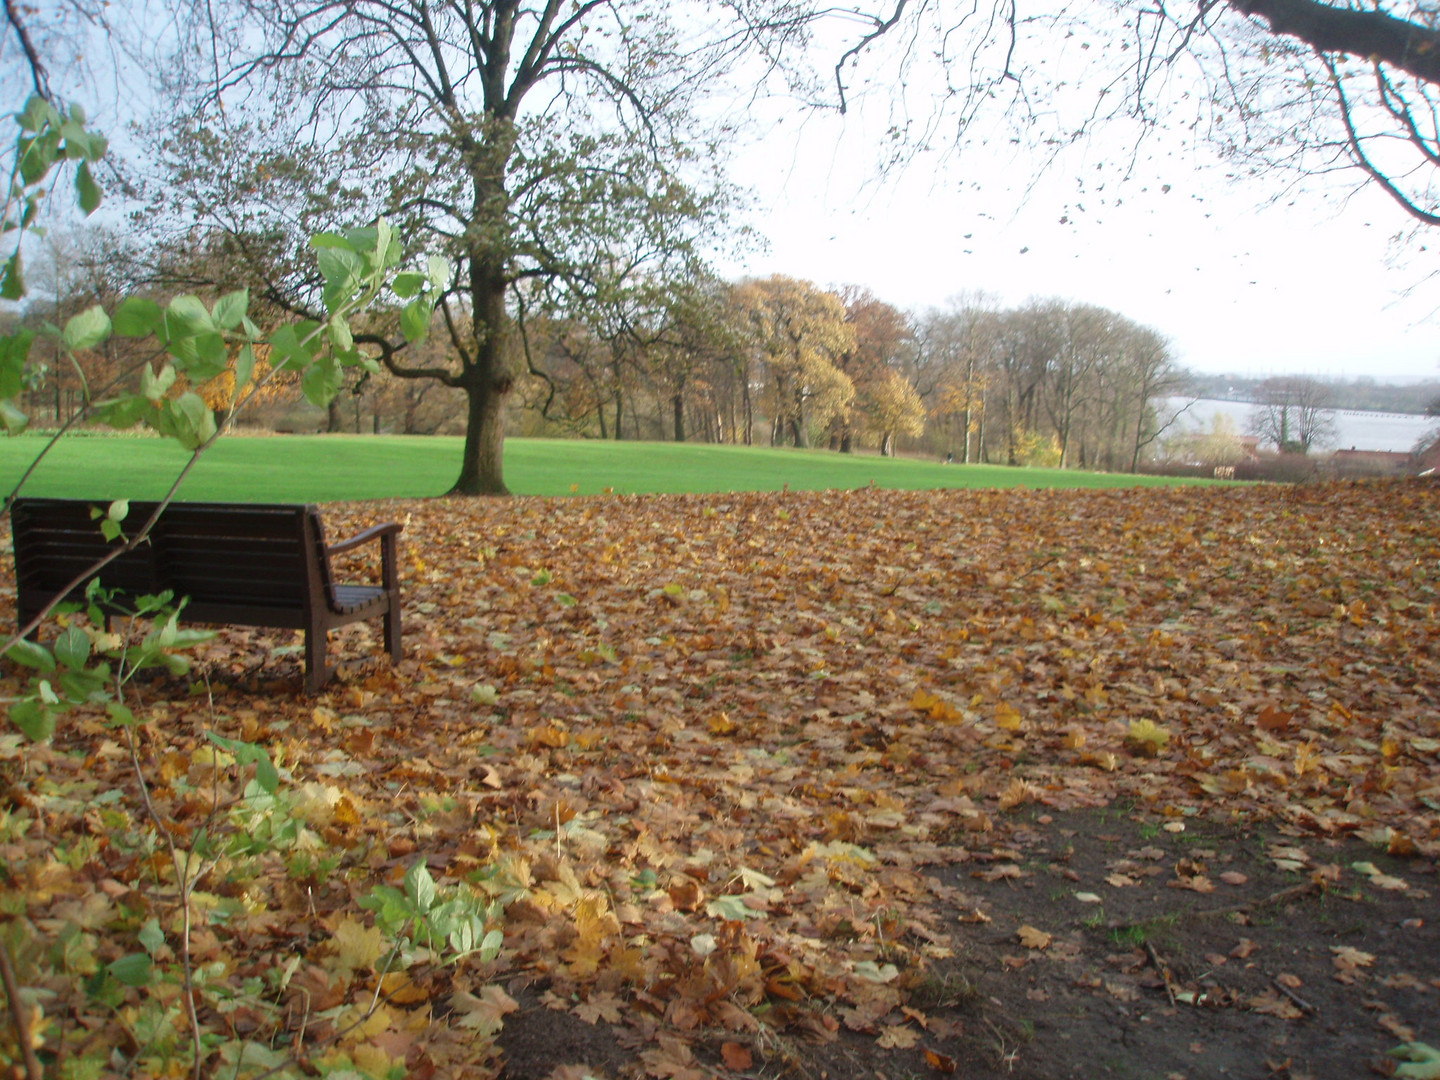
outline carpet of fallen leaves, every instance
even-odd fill
[[[321,698],[304,699],[293,637],[229,628],[204,649],[198,682],[143,685],[142,757],[156,814],[182,837],[216,763],[205,730],[263,744],[280,765],[297,814],[332,861],[305,876],[291,859],[258,860],[244,886],[199,886],[190,954],[214,987],[292,965],[268,1015],[203,1002],[203,1023],[303,1057],[343,1049],[367,1075],[578,1077],[1058,1075],[1287,1076],[1338,1062],[1356,1076],[1398,1041],[1440,1041],[1434,868],[1440,855],[1440,483],[1414,482],[1293,487],[900,493],[883,491],[368,503],[327,508],[327,528],[337,537],[379,520],[402,520],[406,661],[393,669],[380,656],[378,626],[331,635],[343,669]],[[98,718],[72,717],[52,747],[0,736],[0,910],[47,937],[83,926],[102,962],[135,951],[134,930],[148,914],[179,944],[172,868],[117,841],[143,815],[126,751]],[[464,882],[507,903],[500,957],[379,971],[383,947],[359,898],[423,860],[443,886]],[[1378,971],[1377,951],[1327,938],[1320,967],[1298,971],[1300,947],[1335,904],[1390,922],[1392,954],[1416,969]],[[113,1043],[117,1073],[138,1049],[124,1009],[56,999],[70,1038]],[[1171,1066],[1115,1033],[1148,1027],[1183,1059]],[[1339,1026],[1343,1048],[1308,1043]]]

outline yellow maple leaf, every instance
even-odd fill
[[[721,711],[710,718],[707,725],[711,733],[720,736],[733,735],[739,728],[726,712]]]
[[[372,969],[386,950],[384,935],[378,927],[368,927],[352,917],[346,917],[335,929],[331,942],[337,953],[336,967],[350,971]]]
[[[1155,757],[1164,749],[1170,738],[1170,731],[1148,719],[1141,719],[1131,722],[1126,738],[1126,744],[1135,755],[1146,757]]]
[[[1021,713],[1012,705],[1002,701],[995,707],[995,725],[1003,731],[1018,732],[1024,728],[1024,721]]]
[[[363,1043],[373,1040],[389,1028],[392,1018],[390,1010],[383,1004],[378,1004],[367,1017],[362,1010],[356,1009],[348,1016],[343,1017],[338,1029],[343,1032],[342,1041],[348,1043]]]

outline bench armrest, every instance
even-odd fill
[[[371,527],[348,539],[328,546],[326,550],[328,555],[338,555],[356,549],[378,538],[393,537],[399,534],[404,526],[398,523],[388,523]]]
[[[326,548],[326,558],[351,551],[377,539],[381,541],[381,565],[382,587],[392,592],[398,589],[397,537],[404,527],[398,523],[386,523],[365,530],[355,536]]]

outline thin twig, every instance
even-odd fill
[[[1298,1007],[1305,1011],[1315,1015],[1319,1015],[1319,1009],[1303,999],[1277,979],[1273,979],[1272,983],[1278,991],[1294,1003]]]
[[[1283,889],[1259,899],[1221,908],[1209,909],[1187,913],[1191,917],[1202,918],[1219,916],[1246,912],[1283,903],[1322,890],[1321,883],[1312,880],[1301,884]]]
[[[1144,944],[1144,948],[1154,968],[1161,976],[1168,999],[1172,1008],[1176,1003],[1176,996],[1168,968],[1162,961],[1152,943],[1147,940]]]
[[[190,891],[199,875],[191,876],[191,853],[187,852],[182,870],[173,834],[165,825],[152,801],[138,753],[138,744],[133,727],[126,726],[132,762],[146,812],[154,826],[163,838],[176,871],[183,922],[181,939],[182,993],[186,1015],[190,1025],[194,1058],[194,1078],[199,1080],[203,1058],[201,1031],[196,1005],[191,952],[191,928]]]
[[[3,983],[8,1002],[11,1021],[23,1056],[26,1080],[43,1080],[43,1070],[33,1047],[30,1020],[20,996],[20,988],[7,946],[0,941],[0,979]]]
[[[1283,889],[1261,898],[1219,908],[1175,912],[1172,918],[1177,921],[1186,918],[1207,918],[1248,912],[1282,903],[1323,890],[1323,884],[1312,880],[1301,884]],[[1149,921],[1148,919],[1140,922],[1113,921],[1106,924],[1106,930],[1126,930]]]

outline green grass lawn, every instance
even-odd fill
[[[830,452],[692,444],[509,439],[505,451],[505,480],[515,494],[542,495],[699,492],[836,489],[874,485],[890,489],[1147,486],[1180,482],[1164,478],[980,465],[944,465],[938,462],[845,455]],[[225,438],[206,454],[187,480],[179,496],[187,500],[313,502],[435,496],[447,491],[458,472],[462,440],[448,437],[324,435]],[[87,436],[61,440],[24,487],[24,494],[99,499],[161,497],[188,458],[174,442],[151,437]],[[0,438],[0,487],[8,493],[44,444],[39,436]]]

